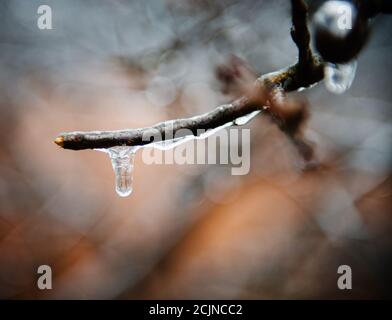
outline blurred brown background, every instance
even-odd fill
[[[45,1],[53,10],[53,30],[38,30],[36,22],[41,1],[3,0],[0,6],[0,298],[100,299],[137,298],[391,298],[392,237],[391,196],[391,77],[392,20],[381,16],[375,22],[372,37],[359,58],[357,74],[351,90],[339,96],[329,93],[322,84],[302,93],[309,100],[311,116],[305,135],[313,142],[321,166],[303,173],[301,160],[286,138],[273,124],[259,116],[246,126],[251,129],[251,172],[245,176],[230,176],[230,167],[215,165],[145,165],[138,152],[135,162],[134,191],[129,198],[120,198],[115,194],[112,168],[106,155],[92,150],[76,152],[61,149],[51,142],[62,131],[129,128],[150,125],[162,120],[199,114],[229,100],[220,90],[213,70],[231,54],[239,56],[261,74],[276,70],[296,61],[296,49],[290,38],[290,1],[215,0],[109,1]],[[37,267],[47,263],[53,268],[53,290],[37,290]],[[353,272],[353,290],[342,291],[337,288],[337,267],[342,264],[350,265]]]

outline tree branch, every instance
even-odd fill
[[[198,135],[198,130],[206,130],[216,128],[232,121],[235,126],[235,119],[246,115],[254,111],[259,110],[266,114],[270,115],[273,120],[278,122],[281,129],[287,133],[284,126],[285,121],[277,116],[285,113],[275,110],[273,101],[276,96],[282,97],[285,92],[294,91],[317,83],[323,79],[323,63],[320,58],[312,53],[309,45],[310,37],[307,25],[307,8],[303,0],[292,0],[292,25],[291,35],[298,49],[299,55],[297,63],[282,70],[264,75],[258,78],[249,93],[229,104],[222,105],[207,113],[189,118],[172,120],[159,123],[151,127],[112,131],[68,132],[60,134],[53,142],[65,149],[80,150],[86,149],[107,148],[115,146],[136,146],[149,144],[153,142],[142,138],[160,136],[163,140],[181,136],[181,130],[187,129],[194,135]]]

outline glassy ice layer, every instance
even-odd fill
[[[133,180],[134,157],[137,147],[119,146],[110,148],[106,149],[96,149],[96,150],[104,152],[108,154],[111,160],[112,165],[115,175],[115,188],[118,195],[122,197],[125,197],[131,194],[133,190],[132,184]]]
[[[325,85],[328,90],[336,94],[341,94],[350,88],[354,80],[357,66],[357,59],[345,64],[340,64],[326,63],[324,68],[325,78]]]

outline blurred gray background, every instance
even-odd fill
[[[221,90],[214,70],[232,54],[243,59],[260,74],[277,70],[295,62],[297,51],[290,37],[290,1],[220,0],[131,0],[66,0],[46,1],[2,0],[0,7],[0,298],[74,299],[157,298],[368,298],[390,297],[391,243],[391,128],[392,18],[380,16],[374,21],[373,34],[358,60],[357,74],[351,89],[342,95],[330,94],[322,83],[300,94],[309,100],[311,115],[305,134],[314,144],[317,157],[322,165],[309,173],[301,171],[300,159],[285,137],[272,123],[260,116],[245,127],[251,128],[251,172],[246,176],[231,176],[229,166],[209,165],[145,165],[138,154],[135,161],[134,192],[129,198],[116,196],[110,162],[104,154],[91,150],[78,152],[60,149],[52,141],[61,131],[133,128],[154,124],[159,121],[198,114],[230,100]],[[342,264],[351,265],[353,272],[353,291],[339,291],[336,285],[337,267]],[[37,290],[37,267],[48,263],[53,269],[53,291]],[[53,15],[53,30],[39,30],[37,8],[43,4],[51,5]]]

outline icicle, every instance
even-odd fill
[[[115,188],[118,195],[122,197],[125,197],[131,194],[133,190],[132,183],[133,179],[134,157],[135,153],[138,148],[137,147],[119,146],[106,149],[95,149],[95,150],[107,153],[109,155],[115,175]]]
[[[325,85],[328,90],[336,94],[341,94],[350,88],[355,77],[356,70],[357,66],[357,59],[345,64],[340,64],[326,63],[324,70],[325,76]]]

